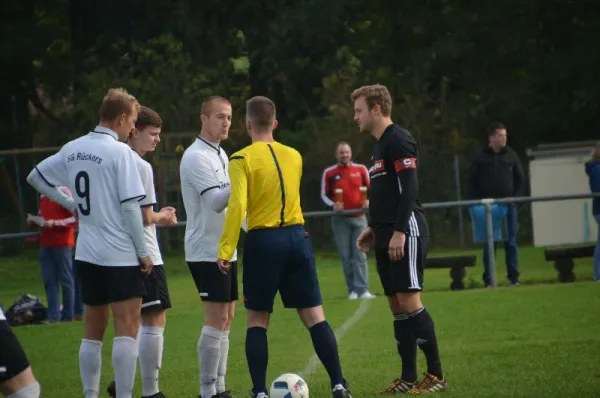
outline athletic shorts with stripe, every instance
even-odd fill
[[[0,383],[7,381],[16,376],[29,367],[29,361],[20,343],[6,320],[0,320]]]
[[[159,310],[166,310],[172,307],[168,288],[166,275],[164,265],[154,265],[151,274],[144,278],[144,283],[146,291],[146,295],[142,299],[142,313]]]
[[[423,290],[423,270],[428,251],[429,237],[423,237],[407,235],[404,248],[404,256],[398,261],[391,261],[388,252],[390,240],[393,234],[393,228],[377,228],[374,230],[375,236],[375,241],[374,246],[378,273],[385,295],[390,296],[396,293],[418,291]]]
[[[188,262],[188,267],[196,285],[201,301],[206,302],[230,303],[238,300],[239,293],[238,290],[237,261],[230,262],[231,270],[225,274],[221,272],[216,262],[210,262],[202,261],[200,262]]]

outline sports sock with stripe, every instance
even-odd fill
[[[402,365],[401,380],[411,383],[417,381],[417,343],[412,329],[410,314],[395,314],[393,324],[398,353],[401,358]]]
[[[424,308],[421,312],[412,318],[413,328],[416,340],[416,342],[425,355],[427,363],[427,372],[435,376],[439,379],[443,379],[443,375],[436,336],[434,322],[427,310]]]

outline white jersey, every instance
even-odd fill
[[[140,200],[140,207],[154,206],[156,203],[156,199],[154,181],[154,176],[152,166],[137,153],[133,150],[138,170],[146,196],[144,199]],[[153,264],[154,265],[164,265],[157,239],[156,230],[156,225],[144,225],[144,236],[148,251]]]
[[[185,249],[185,257],[187,262],[198,262],[202,261],[213,262],[217,260],[219,242],[223,229],[225,219],[226,209],[220,213],[215,212],[203,195],[206,191],[227,187],[230,183],[228,172],[229,161],[226,153],[220,148],[198,137],[185,151],[182,157],[180,167],[181,190],[186,214]],[[237,252],[235,252],[231,261],[237,260]]]
[[[1,308],[0,310],[0,321],[6,320],[6,319],[2,310]]]
[[[134,153],[128,145],[119,141],[116,132],[98,125],[93,132],[69,142],[63,146],[59,152],[47,158],[35,167],[47,184],[67,186],[73,194],[79,219],[79,232],[77,240],[75,259],[103,266],[139,266],[139,261],[131,235],[127,228],[121,207],[121,202],[144,199],[145,194],[137,167]]]

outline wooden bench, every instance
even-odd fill
[[[470,256],[460,256],[440,257],[426,258],[425,268],[439,269],[444,268],[450,268],[450,276],[452,280],[450,286],[451,290],[461,290],[465,289],[464,278],[466,275],[466,267],[474,267],[476,263],[476,255]]]
[[[545,248],[545,257],[546,261],[554,261],[555,268],[558,272],[558,278],[560,282],[573,282],[576,278],[573,271],[574,267],[574,258],[582,258],[593,257],[595,248],[595,244],[591,245],[583,245],[564,247]]]

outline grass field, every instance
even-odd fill
[[[591,263],[589,259],[575,263],[578,282],[558,285],[552,264],[543,261],[543,251],[524,247],[519,253],[523,285],[518,288],[481,289],[481,265],[468,270],[467,283],[472,289],[459,292],[447,291],[450,280],[447,270],[427,270],[424,301],[435,320],[443,365],[450,387],[445,397],[591,397],[600,395],[600,283],[590,281]],[[343,369],[355,398],[377,396],[373,393],[398,376],[400,363],[393,336],[392,319],[383,296],[367,301],[347,301],[339,262],[333,256],[323,255],[317,261],[326,314],[333,328],[338,330],[353,316],[360,318],[340,337],[339,346]],[[170,287],[174,308],[169,312],[165,338],[165,350],[161,375],[161,389],[169,397],[198,397],[198,383],[196,345],[202,322],[202,310],[195,288],[182,258],[167,259]],[[81,397],[77,357],[82,331],[82,323],[71,323],[14,328],[30,358],[35,373],[42,385],[43,397]],[[284,372],[304,372],[313,354],[311,342],[294,311],[284,310],[278,301],[269,332],[269,381]],[[3,259],[0,269],[0,301],[6,309],[19,293],[26,292],[44,297],[36,254]],[[232,329],[227,385],[240,396],[247,396],[250,384],[244,352],[245,314],[240,305]],[[312,374],[305,374],[312,397],[330,397],[327,374],[319,363]],[[102,394],[112,377],[111,361],[112,333],[110,329],[103,350]],[[372,292],[382,295],[375,268],[370,266]],[[497,258],[499,283],[505,284],[503,255],[500,249]],[[140,396],[139,368],[134,396]],[[420,371],[424,371],[424,357],[419,353]]]

